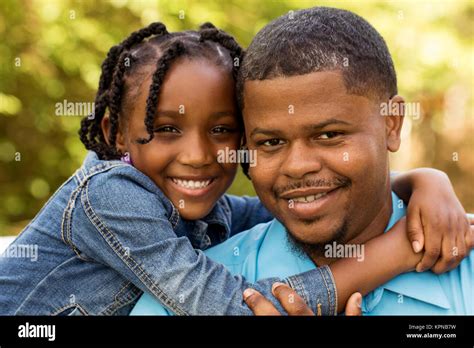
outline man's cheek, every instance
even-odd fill
[[[370,146],[357,145],[353,146],[348,146],[341,149],[337,155],[336,161],[333,157],[331,162],[338,168],[342,175],[349,177],[354,176],[363,175],[374,161],[375,156],[374,149]],[[346,172],[346,175],[342,174]]]
[[[249,169],[249,174],[256,192],[262,200],[266,200],[272,196],[273,178],[275,174],[271,171],[265,170],[259,166]]]

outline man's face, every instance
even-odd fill
[[[333,71],[329,72],[317,72],[299,76],[244,82],[244,119],[249,150],[257,150],[257,165],[249,173],[257,193],[263,203],[285,226],[296,240],[305,244],[320,245],[336,240],[343,242],[353,238],[368,226],[389,196],[388,150],[395,151],[399,144],[399,129],[394,131],[386,117],[379,116],[380,103],[368,97],[348,94],[344,85],[342,72]]]

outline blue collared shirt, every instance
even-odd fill
[[[394,278],[365,296],[362,303],[363,315],[438,315],[461,314],[474,314],[474,250],[460,264],[456,269],[437,276],[430,271],[422,273],[412,272],[403,274]],[[223,264],[234,274],[241,274],[251,282],[270,277],[284,277],[314,269],[316,266],[308,256],[295,253],[289,246],[286,229],[280,222],[275,219],[267,223],[258,225],[247,231],[239,234],[225,242],[205,251],[209,257]],[[170,313],[149,295],[145,294],[138,302],[131,314],[146,314],[165,315]],[[406,208],[402,201],[392,191],[392,214],[386,229],[386,232],[401,218],[406,214]]]

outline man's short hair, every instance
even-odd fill
[[[322,71],[341,70],[348,93],[384,99],[390,98],[397,94],[397,81],[392,59],[387,46],[381,35],[363,18],[349,11],[334,8],[322,7],[315,7],[288,13],[271,22],[258,32],[248,49],[240,71],[237,85],[239,104],[243,110],[243,90],[244,82],[250,80],[263,80],[281,77],[288,77]]]

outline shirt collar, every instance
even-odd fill
[[[227,240],[230,235],[231,215],[229,207],[226,200],[221,197],[216,203],[210,213],[201,219],[193,221],[181,219],[178,225],[177,234],[182,235],[186,235],[190,240],[192,244],[195,248],[206,249],[214,242]]]
[[[224,196],[222,196],[216,203],[211,212],[202,219],[204,221],[208,224],[217,224],[221,225],[225,227],[228,234],[230,234],[230,230],[229,226],[231,225],[231,213],[230,208]]]
[[[438,276],[430,271],[420,273],[416,272],[411,272],[400,275],[392,279],[369,294],[364,298],[362,306],[363,311],[369,312],[378,305],[382,298],[383,291],[387,290],[424,302],[446,309],[450,309],[450,304],[442,287]],[[392,214],[385,232],[386,232],[400,219],[406,214],[406,207],[402,200],[392,191]]]

